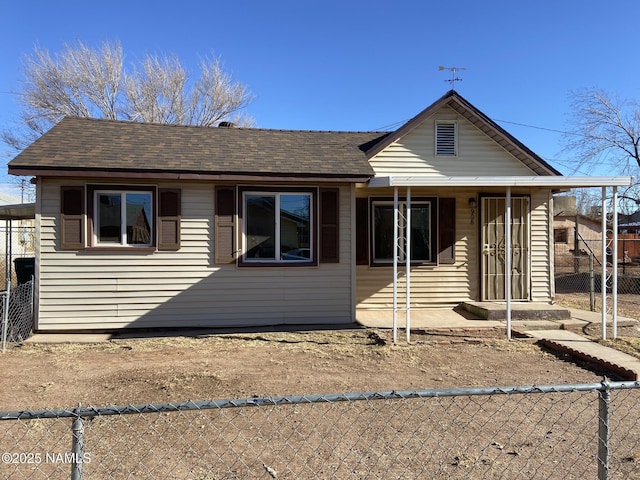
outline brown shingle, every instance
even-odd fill
[[[206,174],[234,174],[357,176],[373,176],[373,171],[365,157],[366,146],[386,135],[382,133],[267,130],[261,129],[195,127],[138,123],[68,117],[61,121],[9,163],[9,171],[48,170],[72,170],[195,173]]]

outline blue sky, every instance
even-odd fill
[[[257,97],[247,111],[261,128],[364,131],[390,129],[421,111],[448,90],[450,73],[437,70],[440,65],[466,68],[455,90],[565,174],[571,171],[571,155],[562,152],[562,135],[549,130],[566,130],[569,111],[569,95],[572,90],[594,86],[640,100],[639,64],[635,59],[640,38],[637,20],[640,15],[640,2],[629,0],[606,2],[591,0],[484,1],[458,0],[452,2],[355,0],[241,1],[171,1],[113,0],[109,2],[71,1],[2,0],[0,12],[0,129],[15,124],[19,111],[11,93],[20,89],[21,59],[38,44],[54,53],[78,39],[95,47],[105,40],[121,40],[127,61],[134,63],[146,53],[176,53],[186,65],[195,68],[199,58],[211,54],[221,57],[225,70],[248,87]],[[0,190],[7,191],[6,176],[0,175]],[[536,126],[544,129],[519,126],[512,123]]]

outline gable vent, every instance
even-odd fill
[[[457,156],[456,145],[456,123],[450,122],[436,122],[435,126],[436,130],[435,134],[436,140],[436,156]]]

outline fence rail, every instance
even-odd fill
[[[636,407],[640,398],[640,382],[606,382],[589,384],[379,392],[308,396],[291,396],[96,408],[90,407],[54,410],[0,412],[0,441],[2,478],[119,479],[125,478],[204,479],[269,478],[564,478],[638,478],[640,474],[640,421]]]

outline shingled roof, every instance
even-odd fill
[[[374,175],[364,151],[388,134],[376,132],[290,131],[280,130],[179,126],[66,117],[9,163],[9,174],[54,175],[73,172],[77,174],[116,173],[148,176],[172,174],[180,178],[196,178],[200,176],[243,176],[317,177],[349,179],[363,181]]]

